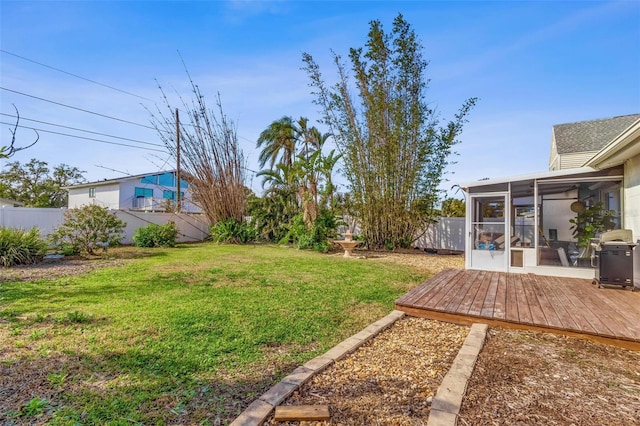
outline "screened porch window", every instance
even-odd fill
[[[599,180],[595,179],[576,182],[572,181],[548,183],[540,182],[538,186],[540,211],[539,218],[539,265],[582,267],[590,267],[592,250],[591,242],[603,232],[621,227],[621,180]]]

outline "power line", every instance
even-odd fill
[[[150,145],[160,146],[164,146],[164,145],[127,138],[88,130],[78,128],[44,121],[32,119],[20,116],[19,119],[58,127],[74,130],[97,135],[104,136],[127,141]],[[17,118],[19,116],[5,113],[0,113],[2,115],[13,118]]]
[[[157,130],[156,128],[138,123],[110,116],[81,108],[68,105],[54,101],[21,92],[3,87],[0,86],[0,89],[25,96],[68,108],[80,111],[110,119],[130,124],[149,129],[153,130]]]
[[[77,78],[94,84],[114,90],[119,92],[155,103],[155,101],[151,99],[130,92],[102,83],[72,73],[43,63],[5,50],[0,48],[0,52],[13,56],[32,63],[54,70]]]
[[[111,141],[107,141],[93,138],[90,138],[74,135],[42,129],[39,129],[32,127],[18,124],[17,127],[59,135],[69,137],[90,141],[128,147],[166,153],[166,151],[153,148],[149,148],[133,145],[120,143]],[[14,123],[0,122],[0,124],[13,126],[17,125]],[[151,145],[160,146],[162,145],[152,144]]]

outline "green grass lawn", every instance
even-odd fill
[[[0,283],[0,423],[99,424],[223,424],[234,418],[253,400],[290,371],[393,310],[393,300],[426,278],[425,272],[398,265],[270,246],[234,246],[198,244],[169,249],[128,249],[137,255],[120,266],[100,269],[90,273],[51,280]]]

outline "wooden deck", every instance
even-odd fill
[[[510,328],[533,329],[583,337],[640,351],[640,293],[614,286],[598,289],[591,280],[472,270],[450,270],[441,272],[396,300],[396,308],[411,315],[464,324],[479,322]]]

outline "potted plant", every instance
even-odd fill
[[[586,206],[582,209],[578,209],[576,218],[569,220],[572,225],[570,229],[573,231],[573,237],[578,239],[578,246],[587,250],[581,250],[581,257],[587,257],[582,254],[589,252],[591,239],[596,237],[596,235],[605,230],[612,229],[613,225],[609,211],[604,208],[604,203],[600,201],[590,206]]]

